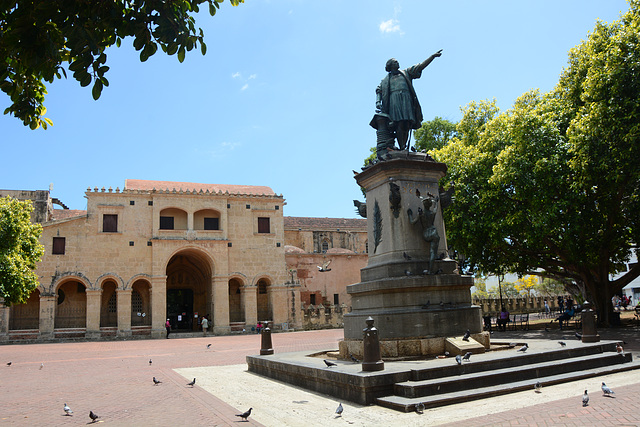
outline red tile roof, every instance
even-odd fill
[[[331,230],[335,229],[348,230],[366,231],[367,227],[366,219],[332,218],[295,217],[290,217],[284,216],[284,228],[289,229],[294,228]]]
[[[66,219],[70,218],[83,216],[87,215],[87,211],[85,210],[58,209],[53,209],[52,214],[51,221]]]
[[[269,187],[265,186],[235,185],[215,184],[207,184],[183,182],[161,181],[156,181],[132,179],[125,179],[125,189],[130,190],[143,190],[150,191],[154,189],[159,190],[177,190],[202,191],[217,192],[221,191],[233,194],[262,195],[276,195],[274,191]]]

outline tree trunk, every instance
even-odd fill
[[[608,279],[604,282],[598,283],[593,283],[591,287],[587,285],[587,288],[591,288],[596,291],[592,293],[594,299],[593,304],[597,311],[598,319],[598,326],[608,327],[611,326],[611,322],[613,310],[611,300],[613,296],[613,292],[611,284]]]

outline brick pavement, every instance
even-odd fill
[[[240,420],[234,415],[249,408],[234,408],[199,387],[186,387],[188,381],[173,370],[191,367],[237,365],[245,363],[245,355],[258,353],[260,342],[258,334],[237,336],[184,338],[173,339],[14,345],[0,345],[0,425],[61,426],[86,424],[89,420],[88,413],[90,409],[101,416],[103,422],[118,426],[221,425],[235,425]],[[464,421],[465,425],[640,425],[640,405],[636,397],[640,394],[640,372],[634,371],[627,374],[638,378],[621,387],[610,384],[616,392],[616,398],[604,398],[597,388],[591,391],[591,406],[582,409],[578,392],[575,398],[565,398],[531,406],[475,417],[476,412]],[[328,330],[277,334],[273,335],[273,345],[277,352],[336,349],[343,330]],[[625,351],[632,351],[637,359],[640,349],[636,327],[601,332],[602,338],[626,340]],[[504,402],[522,399],[521,395],[510,395],[477,401],[476,405],[498,407]],[[499,338],[538,336],[539,331],[498,334]],[[65,416],[62,407],[65,402],[76,412],[73,417]],[[549,339],[563,338],[561,331],[547,335]],[[151,379],[154,375],[164,383],[154,387]],[[247,425],[260,425],[250,417]],[[206,350],[206,343],[212,343],[212,349]],[[543,392],[552,393],[553,388],[549,387]],[[14,362],[9,368],[4,364],[9,361]]]

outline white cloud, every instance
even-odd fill
[[[249,80],[251,80],[257,78],[257,74],[253,74],[249,76],[248,79]]]
[[[241,91],[242,91],[246,90],[249,86],[250,85],[246,84],[242,86]]]
[[[383,21],[379,26],[379,28],[380,32],[385,33],[401,33],[401,31],[399,23],[396,19],[390,19],[387,21]]]
[[[220,144],[222,148],[227,150],[230,151],[241,145],[240,143],[236,142],[227,142],[225,141]]]
[[[237,72],[233,74],[232,75],[231,77],[235,79],[241,77],[241,76],[240,72]]]

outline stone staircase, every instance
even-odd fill
[[[425,369],[412,369],[409,381],[395,383],[393,387],[393,395],[380,397],[374,401],[379,405],[405,412],[415,411],[416,405],[422,403],[426,409],[436,407],[526,390],[533,390],[535,382],[539,382],[545,386],[634,369],[640,368],[640,363],[633,361],[631,353],[617,353],[615,341],[598,344],[541,352],[521,353],[511,350],[505,357],[482,357],[485,355],[472,355],[471,360],[459,365],[451,358],[451,365]]]

